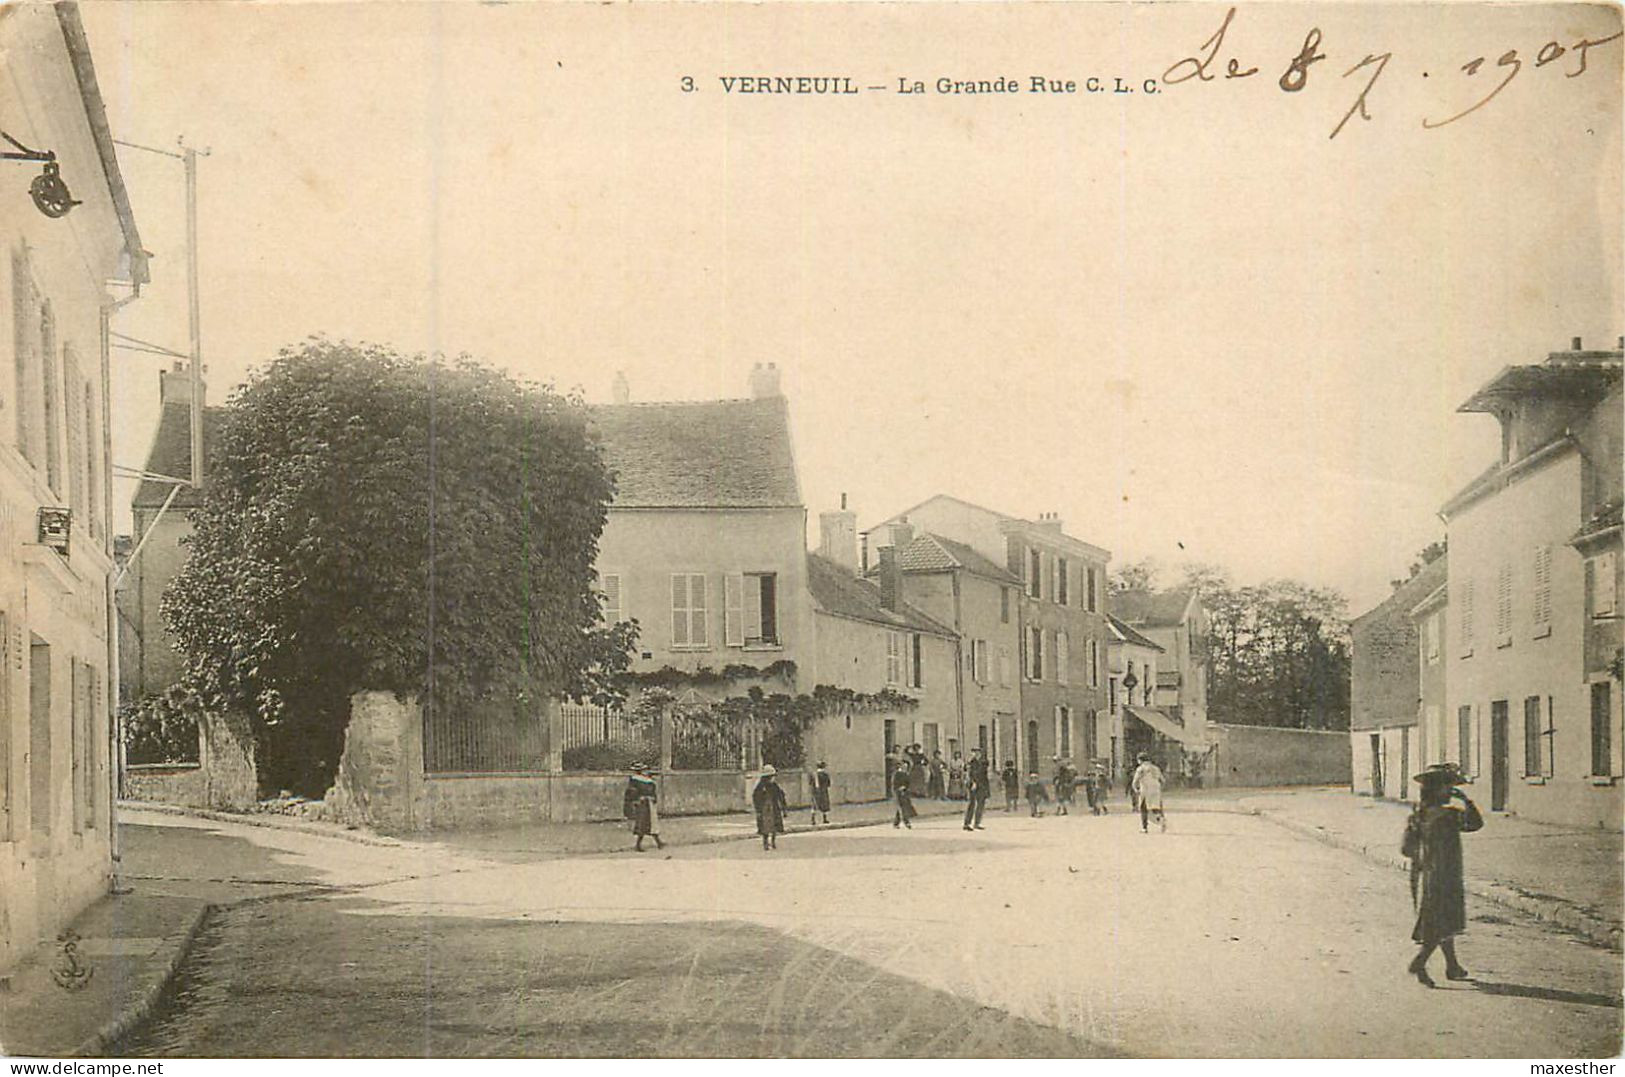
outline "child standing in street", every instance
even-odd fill
[[[1047,791],[1037,772],[1033,772],[1029,774],[1026,789],[1026,797],[1031,809],[1031,817],[1035,818],[1043,816],[1042,805],[1050,799]]]
[[[1001,774],[1006,803],[1005,812],[1014,812],[1018,808],[1021,789],[1019,773],[1012,761],[1007,760],[1002,767]]]

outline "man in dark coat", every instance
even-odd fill
[[[1447,977],[1452,980],[1465,980],[1470,975],[1457,959],[1453,937],[1466,928],[1464,876],[1460,835],[1482,829],[1482,814],[1456,785],[1465,779],[1454,764],[1433,764],[1414,779],[1422,785],[1417,808],[1408,819],[1401,852],[1411,861],[1411,882],[1417,917],[1412,938],[1421,947],[1407,969],[1425,986],[1435,986],[1425,967],[1435,948],[1444,951]]]
[[[776,836],[785,831],[786,798],[783,789],[776,783],[776,768],[769,764],[763,766],[759,780],[752,793],[752,801],[756,816],[758,832],[762,839],[764,851],[776,848]]]
[[[626,818],[631,821],[635,840],[635,851],[643,851],[644,836],[652,836],[658,848],[663,848],[663,843],[658,833],[657,786],[648,766],[639,764],[632,767],[623,797],[623,812]]]
[[[910,747],[909,757],[910,765],[910,794],[915,797],[929,797],[929,766],[927,758],[920,745],[916,743]]]
[[[832,781],[825,762],[819,761],[812,777],[812,809],[814,826],[818,821],[818,815],[822,813],[822,823],[829,823],[830,801],[830,794]]]
[[[968,800],[964,821],[964,830],[983,829],[982,819],[986,804],[991,792],[991,783],[988,763],[981,748],[976,746],[972,751],[972,757],[966,769],[967,779],[966,789]]]
[[[1021,790],[1021,782],[1019,773],[1013,761],[1007,760],[1003,766],[1001,775],[1006,803],[1005,812],[1013,812],[1018,809]]]

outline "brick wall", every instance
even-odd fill
[[[1216,745],[1213,778],[1214,784],[1245,787],[1335,784],[1348,785],[1351,779],[1350,736],[1346,731],[1312,731],[1211,723],[1208,732]]]

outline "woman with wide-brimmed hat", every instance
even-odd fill
[[[653,837],[658,849],[665,847],[658,833],[657,785],[650,766],[638,762],[631,767],[623,799],[623,811],[626,818],[631,821],[635,842],[634,851],[643,851],[643,841],[646,836]]]
[[[776,768],[770,764],[762,766],[758,782],[752,793],[753,806],[756,814],[758,832],[762,839],[764,851],[776,848],[776,836],[785,831],[785,815],[787,808],[785,793],[776,781]]]
[[[1412,937],[1421,947],[1407,969],[1425,986],[1435,986],[1425,967],[1435,948],[1444,951],[1447,977],[1452,980],[1466,980],[1469,974],[1455,955],[1454,936],[1466,928],[1464,873],[1460,835],[1482,829],[1484,819],[1472,801],[1457,787],[1466,778],[1453,763],[1434,764],[1413,778],[1421,785],[1418,803],[1407,823],[1401,851],[1411,862],[1412,895],[1418,913]]]

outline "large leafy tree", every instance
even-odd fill
[[[603,627],[592,568],[613,485],[579,402],[541,386],[522,384],[464,357],[451,362],[318,338],[282,353],[230,399],[211,452],[209,485],[194,518],[189,558],[164,597],[164,614],[186,657],[188,680],[207,706],[237,708],[252,716],[262,747],[262,774],[269,783],[315,794],[326,788],[341,750],[350,694],[365,688],[416,694],[430,706],[465,711],[478,702],[521,700],[550,692],[598,696],[627,665],[632,626]]]

